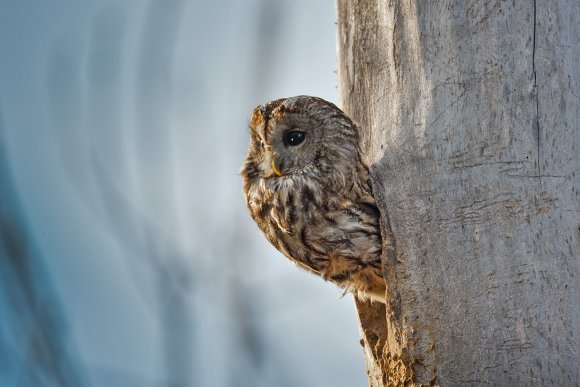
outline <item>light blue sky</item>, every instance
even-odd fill
[[[50,287],[47,299],[59,307],[65,344],[87,385],[98,386],[323,386],[364,386],[366,379],[353,303],[349,295],[341,299],[339,289],[295,268],[266,242],[246,212],[238,174],[248,141],[247,120],[253,107],[270,99],[299,94],[317,95],[336,103],[334,3],[329,1],[185,1],[22,0],[3,3],[0,18],[0,102],[5,150],[18,210],[42,270],[34,283],[38,292]],[[21,381],[17,365],[0,368],[0,384]],[[11,296],[4,294],[1,314],[15,313],[6,306]],[[7,328],[0,335],[11,336]],[[20,361],[34,363],[25,356]]]

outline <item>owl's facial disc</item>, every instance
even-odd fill
[[[304,141],[306,137],[306,132],[299,130],[291,130],[286,131],[283,135],[283,143],[286,148],[293,147],[299,147]],[[276,152],[276,154],[272,154],[272,167],[275,173],[280,177],[284,174],[280,169],[281,168],[285,169],[284,160],[282,156],[284,156],[283,152]],[[280,166],[276,164],[280,162]]]
[[[287,176],[304,170],[308,167],[313,165],[318,152],[323,129],[321,124],[316,120],[297,111],[294,98],[276,100],[255,108],[250,121],[250,127],[254,140],[254,160],[262,176],[275,178]]]
[[[324,129],[319,123],[311,118],[295,112],[281,105],[280,108],[273,111],[273,115],[274,119],[268,124],[268,140],[273,162],[282,176],[291,175],[297,173],[302,173],[313,166],[322,145],[320,141],[321,136]]]

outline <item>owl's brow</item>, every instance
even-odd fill
[[[258,125],[256,128],[252,128],[252,130],[258,138],[262,140],[265,144],[267,144],[268,138],[268,125],[270,121],[271,117],[271,115],[269,111],[268,114],[262,114],[263,122],[263,126],[263,130],[259,130],[258,128],[262,126],[262,125]]]
[[[258,131],[253,128],[251,128],[251,133],[254,138],[256,142],[264,142],[264,139],[263,141],[262,137]]]
[[[267,105],[263,115],[264,121],[264,143],[268,143],[269,124],[270,122],[274,117],[274,112],[279,105],[271,103]]]
[[[268,114],[264,114],[264,142],[268,144],[269,124],[269,123],[275,119],[274,114],[274,110],[277,108],[272,108],[274,109],[269,109],[265,112]]]

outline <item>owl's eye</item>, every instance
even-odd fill
[[[284,134],[284,141],[286,145],[291,146],[296,146],[300,144],[304,141],[305,137],[305,132],[294,130],[293,131],[289,131]]]

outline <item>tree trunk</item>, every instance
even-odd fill
[[[577,385],[580,378],[580,315],[579,266],[578,145],[580,114],[580,0],[512,2],[498,1],[395,1],[337,0],[338,26],[338,74],[343,109],[361,126],[365,151],[382,217],[384,246],[383,263],[387,287],[387,304],[357,303],[370,384],[374,386],[406,384],[467,385]]]

